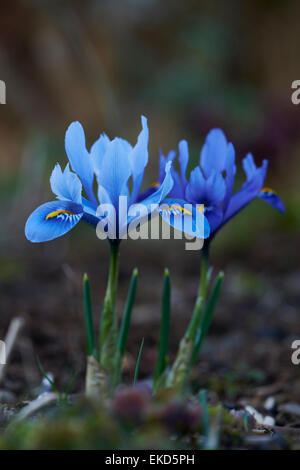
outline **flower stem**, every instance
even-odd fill
[[[196,338],[203,310],[203,306],[205,302],[206,298],[209,281],[208,271],[209,267],[209,245],[206,245],[203,249],[201,263],[201,270],[199,286],[198,290],[198,294],[195,305],[192,317],[186,333],[187,340],[194,342]]]
[[[192,317],[185,334],[180,343],[179,349],[176,358],[168,376],[167,382],[167,386],[176,389],[179,393],[184,390],[191,368],[191,361],[203,313],[203,309],[206,298],[209,281],[209,245],[206,245],[203,249],[201,263],[201,272],[198,293]]]
[[[113,375],[115,365],[115,357],[116,351],[118,330],[117,326],[116,305],[116,300],[118,281],[119,251],[119,241],[111,241],[110,244],[111,251],[110,252],[110,262],[108,282],[104,301],[104,305],[101,318],[99,338],[99,361],[104,370]]]

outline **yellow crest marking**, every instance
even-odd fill
[[[54,211],[50,213],[46,216],[46,220],[49,219],[56,217],[58,215],[63,213],[72,215],[76,215],[76,214],[70,211],[66,210],[56,210],[58,211]]]

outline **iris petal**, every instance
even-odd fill
[[[249,152],[243,160],[242,163],[243,168],[245,172],[247,181],[250,181],[253,177],[254,176],[257,169],[256,165],[254,161],[253,155],[250,153]]]
[[[165,172],[165,177],[163,181],[158,190],[157,190],[152,194],[145,199],[140,202],[148,207],[152,205],[161,203],[171,191],[174,183],[173,180],[171,173],[171,168],[172,162],[170,161],[166,163]]]
[[[219,173],[212,171],[208,179],[204,178],[201,171],[199,167],[196,167],[191,173],[189,182],[186,189],[185,194],[187,200],[194,203],[204,204],[208,206],[217,206],[223,199],[225,195],[225,184],[223,176]]]
[[[235,158],[235,151],[233,146],[230,142],[228,145],[225,166],[226,164],[226,175],[225,179],[226,189],[225,196],[223,202],[222,208],[224,213],[226,212],[233,190],[236,171]]]
[[[187,167],[189,159],[189,155],[188,144],[186,140],[181,140],[178,145],[179,153],[179,158],[181,177],[182,183],[184,187],[185,187],[187,183],[186,174]]]
[[[263,185],[265,178],[268,164],[267,160],[264,160],[262,166],[255,169],[254,173],[251,168],[252,177],[243,184],[242,188],[233,195],[230,200],[228,206],[224,219],[224,223],[226,222],[240,211],[256,197],[257,197]],[[251,161],[248,156],[244,159],[243,164],[245,169],[244,162],[247,164]]]
[[[259,193],[258,196],[259,197],[269,204],[274,208],[283,214],[285,213],[285,207],[282,201],[275,191],[269,188],[262,188]]]
[[[217,128],[211,130],[208,134],[206,138],[205,143],[202,149],[200,156],[200,164],[206,178],[208,178],[212,172],[212,171],[221,172],[225,169],[225,163],[227,151],[227,141],[225,136],[222,130]]]
[[[222,223],[223,219],[223,211],[221,208],[217,207],[208,207],[207,209],[206,207],[204,212],[209,224],[211,233],[213,233],[219,228]]]
[[[206,182],[201,171],[199,167],[195,167],[191,172],[190,176],[190,180],[186,188],[185,194],[186,198],[186,200],[191,202],[193,203],[197,203],[201,201],[202,200],[200,199],[205,199],[205,201],[201,202],[206,202],[206,188]]]
[[[65,137],[65,146],[67,155],[73,170],[80,178],[82,182],[88,198],[95,203],[96,201],[93,191],[93,178],[94,176],[91,157],[86,148],[85,137],[84,131],[82,125],[78,122],[72,122],[67,131]]]
[[[210,234],[210,227],[206,216],[198,209],[185,201],[174,199],[166,199],[165,204],[161,207],[159,212],[161,216],[169,225],[178,230],[187,234],[188,235],[202,239],[208,238]]]
[[[131,203],[134,203],[137,199],[138,194],[141,186],[144,172],[144,170],[148,162],[148,149],[149,133],[148,129],[147,120],[143,115],[141,118],[142,126],[142,130],[139,135],[136,144],[130,153],[129,158],[132,172],[133,182],[133,186],[131,196]]]
[[[131,173],[130,163],[128,153],[128,143],[122,139],[116,138],[108,144],[108,145],[99,168],[99,174],[98,181],[99,185],[106,190],[112,203],[117,208],[120,195],[121,196],[128,196],[128,188],[127,183]]]
[[[32,242],[40,242],[49,241],[63,235],[72,229],[79,222],[83,215],[83,208],[81,205],[66,201],[52,201],[44,204],[37,208],[28,218],[25,227],[25,234],[27,239]]]
[[[99,169],[101,165],[102,161],[103,158],[110,140],[107,135],[105,133],[101,134],[97,141],[95,141],[91,148],[90,152],[92,164],[96,176],[98,179],[99,173]]]
[[[60,200],[66,200],[74,202],[80,205],[81,201],[82,185],[78,176],[74,173],[70,171],[69,164],[66,165],[64,173],[58,163],[54,168],[50,177],[50,183],[52,191]]]
[[[139,219],[141,224],[145,222],[151,215],[153,213],[157,212],[158,207],[161,202],[165,199],[172,189],[173,185],[173,179],[171,173],[171,168],[172,162],[170,161],[166,163],[165,173],[165,177],[162,183],[156,191],[144,199],[139,202],[146,208],[145,215]],[[136,218],[135,211],[135,203],[129,207],[128,212],[128,224],[132,222]],[[124,231],[124,227],[121,228],[122,234]]]

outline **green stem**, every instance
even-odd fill
[[[117,319],[115,305],[116,307],[116,300],[118,281],[119,251],[119,241],[111,241],[110,244],[111,249],[110,254],[110,262],[108,282],[104,301],[104,305],[101,318],[99,338],[99,361],[103,368],[109,372],[113,373],[117,341]]]
[[[203,249],[201,263],[201,272],[198,293],[192,317],[185,334],[180,343],[178,352],[175,360],[167,378],[167,386],[175,389],[180,392],[184,390],[191,368],[191,361],[203,313],[203,308],[206,298],[209,281],[209,245],[207,244]]]
[[[188,327],[186,334],[186,340],[194,342],[196,338],[201,317],[205,300],[206,300],[207,290],[209,282],[208,276],[209,260],[209,245],[207,244],[203,249],[201,263],[201,270],[199,286],[198,290],[198,294],[195,305],[191,320]]]

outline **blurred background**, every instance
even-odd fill
[[[261,387],[278,384],[279,390],[298,397],[300,389],[300,369],[290,363],[291,341],[300,337],[299,307],[300,297],[299,233],[300,107],[291,103],[291,83],[300,77],[299,1],[291,0],[285,2],[265,0],[228,1],[90,0],[11,0],[0,5],[0,79],[6,82],[6,105],[0,105],[0,336],[2,340],[13,317],[22,316],[26,322],[20,345],[14,353],[6,380],[6,388],[14,396],[28,396],[40,381],[41,375],[35,361],[38,354],[45,369],[53,373],[61,388],[74,373],[78,373],[75,389],[82,388],[85,353],[81,286],[83,273],[87,271],[91,280],[95,320],[99,319],[106,282],[108,255],[108,243],[97,240],[94,230],[82,224],[64,237],[46,244],[32,245],[24,237],[24,224],[31,211],[38,205],[54,198],[50,191],[49,176],[55,162],[65,165],[64,134],[71,121],[78,120],[84,125],[89,147],[103,130],[111,137],[121,136],[134,143],[140,130],[140,114],[147,116],[150,130],[150,160],[146,174],[145,188],[158,177],[158,148],[168,153],[183,137],[189,140],[191,165],[196,163],[206,134],[212,127],[221,127],[236,147],[238,164],[248,151],[253,152],[257,163],[269,158],[269,170],[266,184],[280,193],[288,211],[283,217],[261,201],[255,201],[221,231],[214,242],[212,260],[214,266],[226,270],[226,282],[210,334],[195,372],[195,380],[229,400],[241,399]],[[184,241],[123,241],[121,248],[120,292],[117,309],[122,312],[132,268],[138,266],[140,274],[138,296],[125,366],[126,380],[131,380],[140,341],[146,337],[141,369],[146,378],[153,369],[159,327],[161,283],[164,266],[170,267],[173,284],[172,358],[191,312],[196,292],[200,253],[184,251]],[[240,166],[237,185],[244,179]]]

